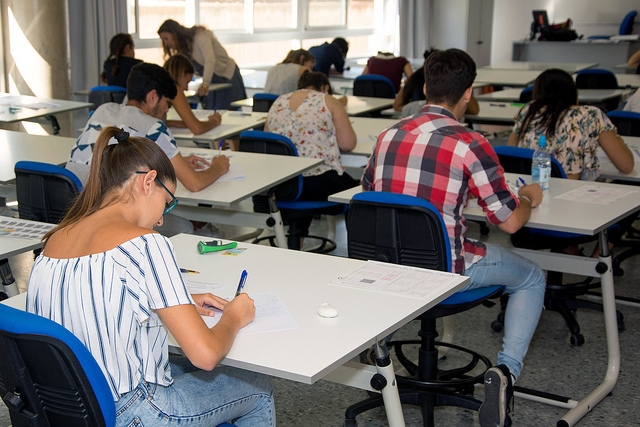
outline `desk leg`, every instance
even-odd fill
[[[389,352],[384,341],[381,346],[378,342],[374,347],[376,362],[377,373],[384,376],[386,380],[386,385],[381,391],[388,422],[390,427],[404,427],[405,425],[398,388],[393,365],[389,356]]]
[[[577,406],[569,411],[558,421],[557,425],[562,427],[574,425],[585,415],[611,392],[617,382],[620,366],[620,356],[619,339],[617,325],[614,283],[613,279],[611,254],[608,248],[608,242],[606,230],[600,234],[599,244],[600,246],[600,262],[606,264],[607,270],[601,274],[601,283],[602,301],[604,316],[608,355],[608,363],[606,373],[603,382],[577,404]]]

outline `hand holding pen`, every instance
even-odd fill
[[[235,296],[236,297],[241,294],[243,290],[247,279],[248,274],[246,270],[243,270],[241,274],[240,280],[239,282]]]
[[[217,157],[220,157],[222,154],[222,149],[224,144],[224,140],[222,139],[220,139],[218,146],[218,153]]]

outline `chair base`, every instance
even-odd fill
[[[303,238],[308,239],[314,239],[319,241],[318,245],[305,251],[308,252],[326,254],[332,252],[337,248],[337,244],[333,240],[320,236],[310,235]],[[301,250],[300,239],[299,237],[287,234],[287,238],[288,248],[294,250]],[[261,242],[267,240],[272,247],[277,247],[276,239],[275,235],[265,236],[254,239],[252,243],[256,244]]]

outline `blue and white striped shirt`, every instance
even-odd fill
[[[136,388],[141,380],[166,386],[173,382],[168,357],[167,332],[155,310],[171,306],[194,303],[183,282],[171,242],[160,234],[152,233],[137,237],[105,252],[70,259],[55,259],[41,255],[36,259],[30,276],[27,297],[27,311],[49,318],[69,329],[86,345],[97,361],[109,382],[115,402],[122,395]]]

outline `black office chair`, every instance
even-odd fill
[[[93,107],[90,111],[90,115],[102,104],[111,102],[122,103],[126,95],[126,88],[120,86],[104,85],[99,85],[91,88],[89,95],[89,102],[93,103]]]
[[[109,427],[115,425],[116,412],[113,397],[105,376],[89,351],[70,331],[49,319],[0,304],[0,394],[9,411],[13,427],[40,427],[63,426]]]
[[[421,407],[424,426],[435,426],[434,409],[438,406],[454,406],[478,411],[481,402],[473,397],[474,385],[483,382],[484,372],[493,365],[488,358],[476,352],[457,345],[437,341],[436,319],[465,311],[500,296],[504,287],[497,285],[454,294],[419,317],[421,324],[419,340],[391,341],[387,343],[409,375],[396,375],[401,402]],[[375,260],[442,271],[451,271],[451,252],[446,227],[438,210],[428,201],[413,196],[384,192],[363,192],[355,195],[351,200],[347,222],[349,257],[364,260]],[[377,395],[349,407],[345,414],[345,426],[355,426],[358,414],[383,404],[381,396]],[[465,365],[447,370],[438,369],[438,347],[445,347],[465,358]],[[413,362],[404,349],[410,346],[419,346],[418,360]]]
[[[590,277],[584,281],[572,284],[563,284],[563,275],[558,272],[549,271],[547,275],[547,282],[545,298],[545,308],[559,313],[564,319],[570,331],[570,341],[572,345],[581,346],[585,341],[574,313],[577,308],[586,308],[602,312],[602,304],[593,301],[580,299],[579,296],[587,294],[592,290],[599,287],[599,284],[592,284]],[[511,236],[511,241],[514,247],[538,250],[543,250],[547,249],[559,253],[568,246],[586,243],[596,240],[597,236],[587,236],[571,233],[523,227]],[[518,174],[530,174],[534,150],[526,148],[507,146],[498,146],[494,149],[505,171]],[[551,160],[551,176],[558,178],[567,178],[562,165],[552,155]],[[497,331],[502,330],[504,319],[504,310],[492,325],[493,329]],[[618,326],[621,331],[624,327],[622,314],[618,311]],[[503,304],[507,302],[503,298]]]
[[[46,163],[30,161],[20,161],[15,164],[16,186],[16,193],[20,218],[56,224],[60,222],[82,189],[82,182],[71,172],[63,167]]]
[[[607,112],[607,115],[612,122],[616,127],[619,134],[623,136],[640,136],[640,113],[632,111],[618,110],[614,110]]]
[[[320,240],[320,245],[309,251],[324,253],[330,252],[336,248],[335,242],[323,236],[304,236],[298,226],[298,221],[318,217],[322,215],[338,215],[346,213],[347,205],[326,201],[311,201],[299,200],[303,183],[302,174],[271,189],[268,194],[253,196],[254,212],[270,213],[275,208],[280,210],[284,224],[288,225],[288,248],[298,250],[300,249],[300,241],[302,237]],[[239,151],[252,152],[293,156],[298,156],[297,148],[289,138],[279,134],[261,131],[245,131],[240,134]],[[276,246],[274,236],[267,237],[272,246]],[[270,206],[272,195],[275,195],[276,207]]]
[[[270,93],[256,93],[253,97],[253,107],[252,112],[268,112],[271,106],[275,101],[279,95]]]
[[[372,74],[365,74],[367,75],[362,75],[355,78],[353,86],[353,96],[359,96],[394,99],[396,95],[395,88],[390,79],[384,76]]]

